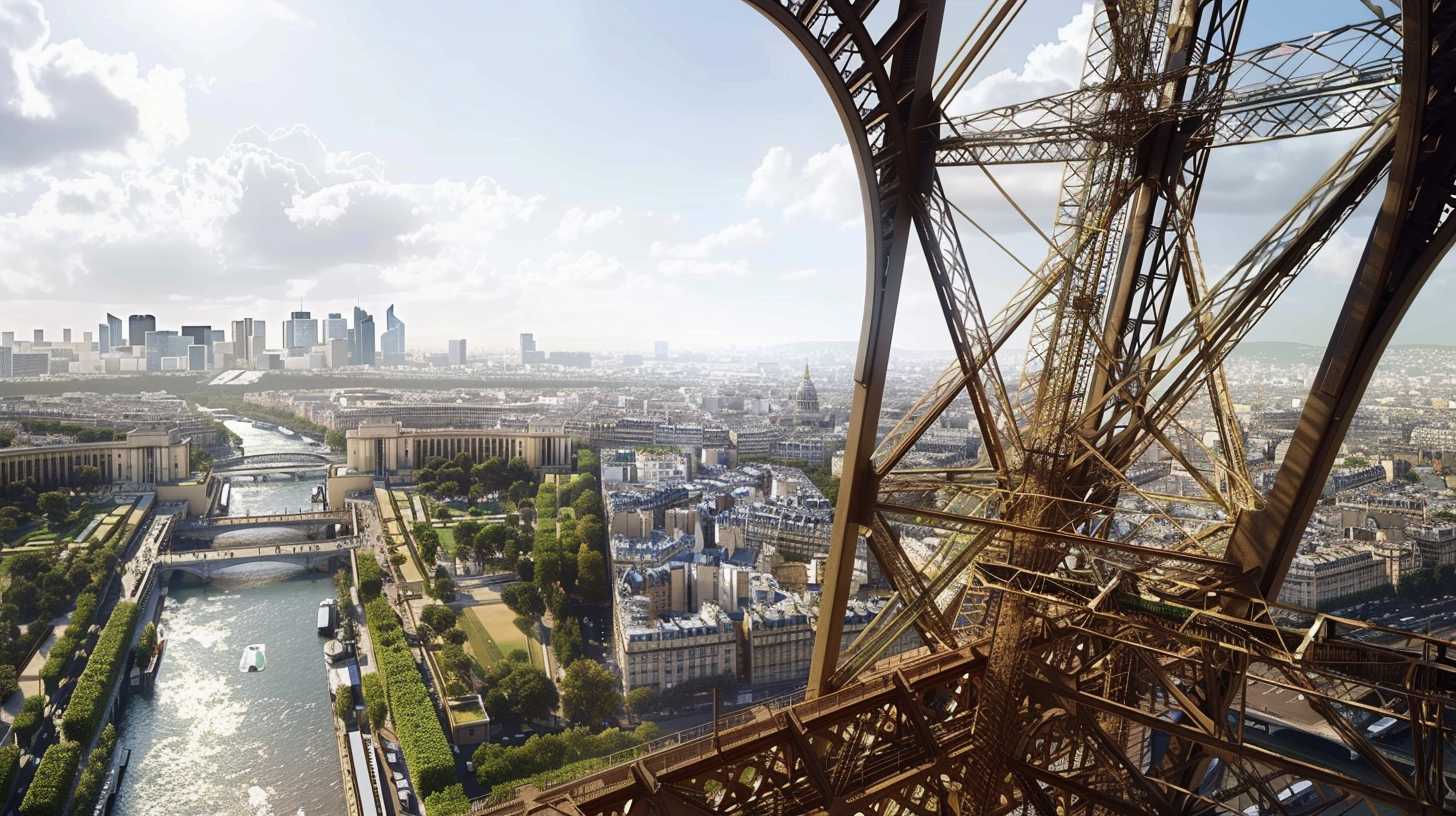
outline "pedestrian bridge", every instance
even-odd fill
[[[277,545],[254,545],[219,547],[163,553],[158,557],[158,565],[164,573],[181,572],[207,580],[220,570],[245,564],[264,563],[278,563],[312,569],[326,568],[347,556],[348,552],[362,545],[363,539],[358,535],[324,541]]]
[[[230,516],[220,516],[194,520],[183,525],[177,530],[176,537],[188,539],[212,539],[223,533],[251,529],[275,527],[303,528],[311,536],[320,535],[329,525],[339,525],[352,531],[354,527],[354,517],[351,510],[316,511],[288,514]]]
[[[226,472],[254,468],[268,468],[294,466],[305,467],[325,466],[338,462],[337,458],[330,455],[305,451],[292,451],[273,453],[238,456],[214,461],[211,467],[212,472],[222,474]]]

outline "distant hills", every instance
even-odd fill
[[[1304,343],[1277,341],[1246,341],[1236,346],[1230,357],[1280,364],[1318,363],[1322,357],[1324,348]]]
[[[1323,346],[1295,342],[1279,341],[1247,341],[1236,347],[1231,356],[1235,358],[1282,364],[1305,363],[1317,365],[1321,362],[1325,350]],[[1435,350],[1456,352],[1456,345],[1436,344],[1391,344],[1387,350],[1387,354],[1405,351]]]

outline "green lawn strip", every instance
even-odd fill
[[[500,648],[478,617],[466,609],[460,616],[462,626],[467,636],[467,642],[471,651],[483,667],[490,668],[505,657]]]
[[[440,540],[441,546],[446,553],[452,558],[457,558],[459,545],[455,532],[454,527],[443,527],[436,530]]]

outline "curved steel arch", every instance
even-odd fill
[[[1277,595],[1349,425],[1391,337],[1432,273],[1456,240],[1456,220],[1449,217],[1456,202],[1456,150],[1451,146],[1456,129],[1456,60],[1451,53],[1453,14],[1452,2],[1406,4],[1403,22],[1405,41],[1402,89],[1385,196],[1335,326],[1327,350],[1266,507],[1242,517],[1230,553],[1242,567],[1259,571],[1259,590],[1266,598]]]
[[[870,524],[876,481],[869,462],[875,445],[902,274],[916,206],[931,188],[939,112],[931,96],[931,80],[944,10],[942,0],[901,0],[895,20],[878,38],[870,35],[865,22],[878,0],[745,0],[786,34],[810,63],[833,101],[851,145],[859,175],[866,225],[866,287],[841,494],[834,521],[825,590],[828,608],[842,610],[847,606],[850,578],[861,525]],[[843,628],[842,614],[822,616],[809,683],[811,689],[824,689],[836,665]]]

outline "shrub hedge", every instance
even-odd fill
[[[381,676],[377,672],[363,675],[362,680],[362,688],[367,715],[371,726],[377,728],[383,724],[387,710],[387,703]]]
[[[115,607],[77,683],[63,717],[62,730],[68,740],[89,741],[99,725],[108,693],[114,680],[125,664],[125,654],[138,613],[136,604],[128,602],[120,602]]]
[[[494,743],[482,743],[472,755],[477,779],[495,797],[498,788],[513,789],[544,775],[555,773],[543,787],[572,778],[574,774],[602,766],[591,762],[642,745],[660,736],[660,730],[654,723],[644,723],[633,730],[607,729],[594,735],[585,727],[577,726],[558,733],[532,736],[524,745],[513,748]]]
[[[68,630],[78,629],[83,631],[93,623],[97,605],[97,597],[94,592],[88,590],[78,596],[73,610],[69,619]]]
[[[454,784],[426,796],[424,801],[425,811],[430,816],[464,816],[470,811],[470,800],[466,797],[461,784]]]
[[[20,748],[13,742],[0,747],[0,801],[4,801],[15,778],[15,773],[18,767]]]
[[[81,642],[79,637],[73,629],[68,628],[66,632],[55,641],[40,672],[40,676],[46,688],[53,691],[62,675],[67,664],[80,648]]]
[[[72,741],[66,741],[53,744],[47,749],[38,766],[20,807],[23,816],[61,816],[61,810],[71,790],[79,763],[81,747],[79,743]]]
[[[44,716],[44,710],[47,701],[45,695],[37,694],[26,698],[22,708],[13,721],[12,727],[21,741],[28,744],[38,728]]]
[[[72,804],[71,813],[80,816],[93,812],[103,784],[110,769],[111,761],[116,742],[116,727],[112,724],[108,723],[89,756],[77,782],[75,798]]]
[[[365,603],[379,597],[382,589],[381,569],[376,558],[369,551],[355,556],[358,579],[358,589],[361,602]]]
[[[78,596],[65,633],[54,643],[40,672],[40,676],[46,687],[53,690],[64,671],[66,665],[82,646],[85,631],[93,621],[96,609],[97,599],[94,592],[87,591]]]
[[[366,619],[370,629],[390,711],[406,762],[418,791],[425,797],[456,783],[454,759],[434,706],[412,655],[404,642],[398,620],[385,599],[376,599],[366,604]]]

